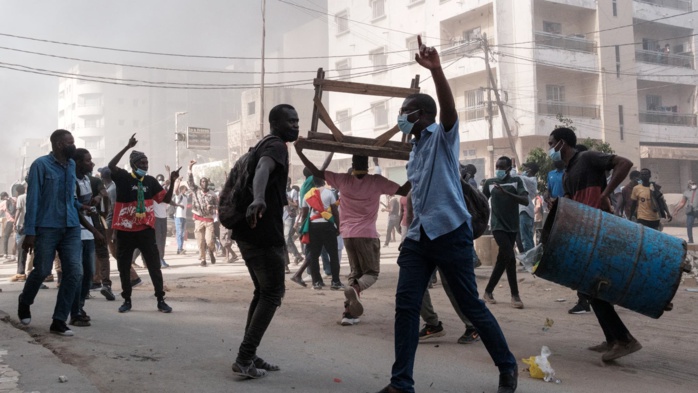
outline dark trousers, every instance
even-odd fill
[[[693,243],[693,227],[695,219],[695,216],[692,214],[687,214],[686,217],[686,223],[687,231],[688,243]]]
[[[159,254],[159,258],[164,261],[164,255],[166,242],[167,230],[167,218],[155,218],[155,233],[156,243]]]
[[[638,218],[637,223],[650,228],[652,229],[659,230],[660,220],[653,220],[651,221],[639,219]]]
[[[514,250],[514,246],[517,234],[514,232],[507,232],[496,230],[492,234],[499,248],[496,263],[489,281],[486,287],[485,292],[492,293],[506,269],[507,278],[512,296],[519,296],[516,268],[516,260]]]
[[[153,284],[156,298],[163,299],[165,295],[163,288],[163,280],[159,253],[157,248],[154,229],[149,228],[144,230],[135,232],[117,231],[117,262],[122,288],[121,296],[125,299],[130,300],[132,292],[130,273],[132,260],[135,249],[139,249],[144,260]]]
[[[82,280],[75,294],[74,300],[71,309],[71,317],[74,318],[80,314],[80,310],[84,307],[85,300],[89,293],[92,283],[92,279],[95,268],[95,239],[89,240],[82,240],[82,247],[81,260],[83,271],[83,275]]]
[[[472,258],[473,252],[472,232],[466,223],[455,230],[436,239],[429,239],[422,229],[419,242],[406,237],[403,243],[397,262],[400,268],[396,294],[396,309],[394,329],[395,351],[395,362],[392,368],[391,386],[406,392],[414,392],[413,368],[418,343],[420,310],[423,297],[432,274],[436,267],[440,268],[451,289],[461,311],[472,323],[480,335],[484,344],[495,364],[501,372],[511,372],[517,368],[516,360],[510,351],[499,325],[482,300],[478,298],[477,286]]]
[[[26,275],[26,263],[28,256],[28,252],[22,248],[22,244],[25,238],[25,235],[17,233],[16,236],[17,263],[17,274]]]
[[[591,297],[591,296],[578,292],[578,296],[580,300],[589,302],[595,314],[604,334],[606,342],[612,344],[620,341],[625,343],[629,342],[632,338],[627,328],[624,324],[615,310],[613,305],[605,301]]]
[[[337,231],[335,225],[329,222],[324,222],[314,223],[310,222],[309,229],[310,244],[308,244],[308,254],[309,264],[308,268],[312,277],[313,283],[323,282],[319,266],[319,259],[323,246],[328,252],[330,260],[330,266],[332,277],[332,282],[340,282],[339,271],[340,269],[338,256]]]
[[[240,345],[236,361],[241,364],[248,365],[256,358],[256,351],[277,309],[281,304],[285,291],[285,265],[286,249],[282,246],[259,246],[238,240],[238,246],[249,272],[255,288],[249,309],[243,341]]]
[[[0,255],[8,255],[10,247],[10,238],[13,231],[14,222],[7,221],[3,229],[2,237],[0,240],[2,247],[2,252]]]
[[[95,255],[94,282],[100,283],[103,285],[111,287],[112,283],[110,279],[110,258],[107,241],[99,243],[95,242]],[[105,229],[100,229],[103,236],[107,236]]]

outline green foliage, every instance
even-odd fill
[[[608,143],[600,140],[589,138],[585,138],[585,139],[577,141],[577,145],[582,145],[587,146],[588,150],[601,152],[603,153],[612,154],[615,152]]]

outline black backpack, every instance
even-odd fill
[[[484,194],[477,189],[472,187],[468,182],[461,179],[461,184],[467,208],[472,218],[471,222],[473,231],[473,240],[478,238],[488,229],[490,214],[489,203]]]
[[[218,217],[220,222],[225,228],[232,229],[239,223],[245,220],[247,207],[253,202],[253,192],[252,183],[257,163],[256,151],[265,143],[273,138],[279,138],[268,134],[253,147],[252,147],[236,161],[228,176],[223,188],[219,196]]]

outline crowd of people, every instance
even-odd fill
[[[168,214],[174,217],[177,254],[185,254],[188,212],[191,208],[200,265],[215,264],[219,251],[231,262],[239,258],[231,247],[235,241],[255,287],[237,356],[231,368],[235,375],[257,379],[281,368],[260,358],[256,352],[285,294],[285,276],[291,263],[299,267],[289,281],[307,287],[302,274],[307,268],[315,291],[325,288],[324,278],[331,278],[330,289],[344,292],[339,322],[344,326],[357,325],[364,311],[362,296],[380,276],[381,240],[376,226],[379,210],[389,214],[384,248],[392,241],[400,243],[397,263],[400,268],[396,288],[394,334],[395,355],[390,383],[379,392],[414,392],[413,370],[418,341],[444,335],[428,291],[437,271],[447,296],[466,328],[458,343],[483,342],[499,372],[498,393],[511,393],[517,389],[518,368],[500,326],[486,304],[495,304],[494,289],[506,271],[513,308],[525,308],[518,290],[516,251],[527,252],[540,242],[540,231],[545,214],[558,198],[566,198],[631,219],[650,228],[660,229],[660,220],[687,209],[689,242],[693,242],[692,225],[698,206],[695,183],[691,182],[672,215],[649,169],[631,172],[629,183],[620,188],[634,164],[617,155],[582,150],[572,129],[560,128],[551,132],[547,148],[556,168],[547,174],[547,190],[539,195],[536,163],[524,163],[520,171],[506,155],[497,159],[495,177],[485,180],[479,189],[491,205],[490,232],[500,248],[492,273],[480,299],[474,271],[480,262],[474,250],[473,216],[465,204],[463,187],[477,188],[474,165],[459,166],[459,124],[453,96],[435,49],[421,44],[415,60],[432,74],[438,101],[425,94],[413,94],[404,99],[397,118],[399,130],[410,137],[413,147],[407,167],[408,181],[401,185],[383,177],[376,158],[374,174],[369,173],[369,157],[355,154],[346,173],[328,171],[332,153],[319,168],[305,156],[299,143],[294,146],[305,168],[302,186],[291,185],[287,144],[299,140],[298,112],[289,104],[276,105],[269,113],[270,135],[261,140],[249,153],[255,169],[249,181],[250,202],[241,208],[244,218],[223,229],[218,220],[219,197],[205,176],[196,182],[192,171],[196,161],[189,162],[186,184],[180,179],[179,168],[153,178],[146,153],[134,150],[138,143],[135,133],[123,148],[96,177],[90,151],[76,148],[71,132],[57,129],[51,136],[52,153],[33,161],[25,185],[16,186],[16,198],[2,192],[0,210],[6,223],[2,232],[2,257],[17,259],[18,270],[12,281],[26,281],[18,300],[18,318],[23,325],[31,324],[31,304],[57,264],[59,285],[50,332],[68,337],[74,334],[70,326],[89,326],[91,319],[84,308],[90,289],[98,288],[106,300],[115,301],[110,275],[110,254],[116,258],[123,302],[117,311],[124,314],[133,308],[132,288],[142,282],[133,267],[139,251],[153,284],[157,311],[170,314],[172,307],[166,303],[161,269],[169,267],[164,253]],[[605,340],[589,349],[603,353],[603,361],[615,360],[643,348],[620,319],[612,304],[580,292],[578,303],[569,313],[595,312]],[[350,269],[343,284],[340,269],[343,250],[347,255]],[[16,254],[9,250],[11,234],[15,233]],[[128,167],[118,166],[128,152]],[[426,324],[420,331],[420,316]]]

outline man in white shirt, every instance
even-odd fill
[[[176,206],[175,217],[175,226],[177,245],[177,255],[181,254],[185,254],[184,245],[184,239],[186,231],[186,226],[187,212],[189,204],[189,194],[187,186],[182,184],[177,187],[179,181],[175,186],[175,196],[173,201]]]
[[[168,268],[169,266],[164,259],[167,231],[167,211],[169,203],[161,202],[163,203],[154,203],[153,208],[155,216],[155,234],[156,242],[160,257],[161,267]],[[166,188],[164,175],[158,174],[156,178],[162,187]]]
[[[23,184],[19,184],[16,189],[18,194],[16,203],[15,222],[15,233],[17,260],[17,274],[11,278],[11,282],[26,281],[26,263],[28,254],[27,251],[22,249],[21,245],[25,238],[24,231],[24,218],[26,207],[26,196],[25,192],[26,188]]]

